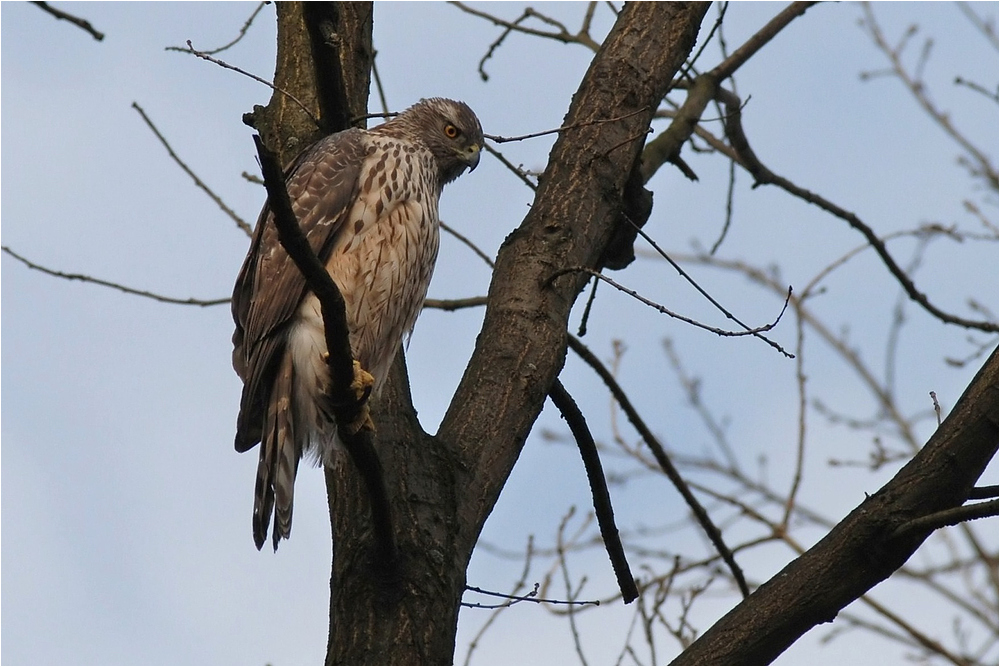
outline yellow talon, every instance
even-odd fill
[[[361,430],[375,431],[375,427],[370,414],[369,407],[367,402],[375,382],[374,377],[362,367],[358,361],[354,359],[353,363],[354,377],[351,383],[350,388],[354,393],[359,406],[357,415],[346,427],[352,436]]]

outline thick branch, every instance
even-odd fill
[[[586,471],[592,494],[594,507],[603,541],[612,564],[624,602],[628,604],[635,600],[638,596],[635,580],[631,573],[614,519],[614,515],[610,497],[595,441],[586,423],[585,417],[573,399],[557,379],[548,395],[565,419],[579,447]]]
[[[729,568],[744,597],[750,594],[742,569],[738,565],[732,552],[723,540],[721,532],[715,525],[706,511],[670,459],[666,451],[641,417],[613,375],[578,338],[571,336],[568,339],[569,347],[598,373],[633,426],[641,436],[664,473],[682,496],[698,522],[717,550],[720,556]]]
[[[581,275],[563,276],[547,287],[546,282],[557,270],[571,266],[596,267],[620,219],[624,188],[637,160],[652,114],[690,49],[708,5],[696,3],[636,3],[626,5],[584,78],[562,125],[575,128],[559,134],[540,182],[531,212],[499,250],[483,327],[473,356],[441,426],[438,439],[460,453],[468,487],[477,491],[461,509],[461,542],[470,551],[564,362],[568,312],[587,279]],[[586,124],[591,120],[622,118],[614,123]]]
[[[839,611],[901,567],[934,529],[929,526],[894,537],[894,531],[914,519],[961,506],[997,450],[998,430],[998,373],[996,349],[965,391],[956,406],[920,452],[885,486],[865,501],[810,550],[795,560],[707,631],[675,660],[673,664],[768,664],[813,626],[833,620]]]

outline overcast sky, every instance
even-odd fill
[[[232,451],[241,384],[231,368],[230,309],[171,305],[41,274],[2,256],[2,652],[3,663],[319,663],[325,656],[330,548],[325,492],[320,471],[303,467],[296,484],[295,532],[276,554],[255,551],[249,529],[257,454]],[[131,104],[140,105],[191,168],[243,218],[253,222],[265,196],[240,173],[257,173],[251,136],[240,115],[271,97],[266,86],[164,46],[217,47],[233,39],[256,5],[240,3],[75,3],[65,6],[107,35],[103,42],[25,2],[2,4],[2,243],[39,264],[181,298],[227,298],[247,248],[248,237],[175,165]],[[862,11],[852,3],[813,7],[738,73],[746,126],[759,156],[776,171],[858,213],[882,235],[930,221],[974,227],[960,202],[974,200],[996,221],[996,196],[975,188],[955,159],[958,151],[893,79],[862,82],[858,73],[885,65],[857,23]],[[766,456],[772,478],[787,476],[796,435],[794,365],[757,340],[718,338],[669,319],[602,287],[586,341],[601,358],[610,359],[613,339],[628,344],[619,377],[656,429],[676,451],[697,454],[709,439],[671,374],[660,343],[669,336],[728,426],[747,466]],[[384,3],[374,10],[377,63],[392,111],[431,95],[462,99],[476,110],[487,133],[513,135],[557,127],[593,54],[582,47],[512,35],[487,63],[488,83],[476,67],[501,30],[443,3]],[[781,268],[782,281],[799,286],[863,240],[842,222],[767,188],[751,190],[748,176],[739,174],[733,226],[721,256]],[[936,42],[924,75],[958,127],[997,159],[997,106],[978,94],[950,85],[957,73],[994,89],[998,55],[953,5],[895,3],[874,8],[894,41],[914,22]],[[565,433],[558,415],[546,409],[486,527],[482,540],[512,551],[523,550],[529,535],[547,545],[571,505],[580,517],[591,507],[585,477],[575,449],[540,438],[542,430]],[[723,224],[728,167],[723,160],[685,152],[699,183],[665,167],[650,182],[657,198],[647,231],[674,253],[712,245]],[[472,349],[483,312],[423,313],[407,350],[414,401],[425,429],[434,432]],[[953,370],[942,359],[970,353],[965,334],[907,304],[908,327],[899,343],[898,399],[907,415],[928,410],[931,389],[949,410],[981,362]],[[868,252],[830,280],[819,311],[880,370],[898,285]],[[486,155],[481,167],[445,189],[440,216],[492,255],[526,212],[532,193]],[[816,424],[802,499],[837,521],[893,474],[891,466],[871,475],[826,465],[828,458],[866,459],[872,438]],[[997,312],[997,245],[936,243],[917,272],[918,285],[947,310],[974,318],[965,301],[970,295]],[[472,655],[476,663],[574,663],[578,660],[567,623],[536,606],[520,605],[503,614]],[[904,650],[858,632],[824,645],[824,628],[812,632],[780,659],[786,664],[891,664],[906,659]],[[649,478],[611,488],[620,526],[659,526],[683,519],[686,511],[665,479]],[[676,311],[725,325],[666,265],[643,259],[616,277]],[[490,269],[464,246],[445,235],[429,297],[444,298],[485,294]],[[754,325],[774,319],[782,302],[736,276],[701,268],[695,277]],[[632,614],[611,603],[580,617],[582,647],[595,664],[615,661]],[[868,414],[867,396],[816,342],[808,386],[845,413]],[[267,6],[241,42],[218,57],[268,79],[274,71],[274,7]],[[570,358],[562,377],[603,441],[611,439],[607,395],[583,365]],[[473,558],[468,583],[497,591],[512,587],[522,565],[479,550]],[[729,8],[724,35],[731,50],[762,26],[782,5],[737,4]],[[598,550],[572,559],[574,577],[587,576],[584,598],[610,596],[615,584],[606,557]],[[765,581],[793,556],[776,546],[740,556],[750,580]],[[512,163],[541,170],[552,143],[547,138],[503,146]],[[455,660],[461,662],[488,612],[463,610]],[[694,558],[710,553],[698,537],[668,534],[658,547]],[[584,4],[534,5],[578,27]],[[697,621],[702,630],[736,601],[727,595],[706,604]],[[948,633],[933,609],[915,616],[932,633]],[[603,36],[614,18],[603,4],[597,10],[594,33]],[[772,335],[785,346],[795,345],[791,318]],[[879,587],[874,596],[912,612],[891,588]],[[513,20],[522,6],[496,3],[486,9]],[[990,545],[997,542],[996,520],[976,526]],[[676,644],[661,638],[660,662],[677,653]],[[914,244],[890,246],[906,264]],[[996,20],[996,3],[975,6]]]

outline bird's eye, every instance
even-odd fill
[[[444,129],[444,133],[446,137],[450,139],[454,139],[458,137],[461,133],[459,129],[455,126],[451,124],[447,124]]]

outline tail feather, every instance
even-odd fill
[[[276,449],[271,433],[267,432],[262,440],[255,487],[253,518],[253,532],[256,549],[261,550],[266,538],[274,503],[274,493],[273,486],[271,481]]]
[[[271,537],[275,551],[281,538],[289,538],[291,529],[294,483],[302,448],[297,444],[292,413],[293,405],[294,368],[291,354],[286,353],[281,362],[267,406],[256,482],[253,521],[254,538],[257,549],[261,549],[266,538],[273,510],[275,522]]]

